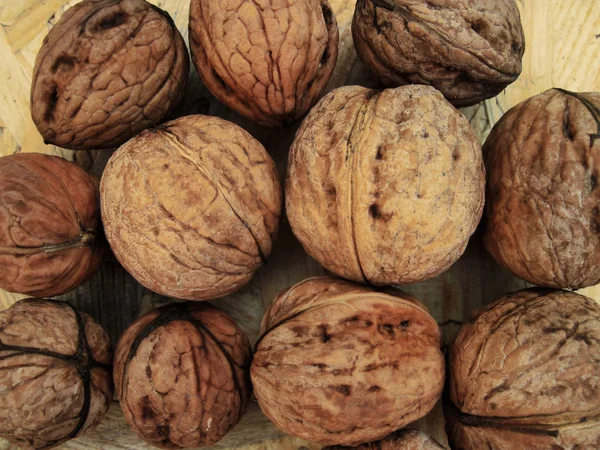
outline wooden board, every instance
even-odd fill
[[[520,79],[498,97],[464,111],[482,141],[504,111],[524,99],[552,87],[560,87],[575,91],[600,91],[600,11],[597,0],[519,0],[526,37],[527,48],[524,59],[524,69]],[[99,173],[111,152],[72,152],[44,144],[34,126],[29,114],[29,90],[35,57],[45,35],[66,9],[79,0],[0,0],[0,154],[5,155],[20,152],[42,152],[63,156]],[[484,249],[477,232],[463,257],[446,273],[430,281],[403,287],[423,301],[442,326],[446,340],[451,339],[461,321],[480,305],[488,303],[506,292],[524,287],[525,283],[498,267]],[[255,341],[263,310],[279,290],[310,276],[324,273],[322,268],[306,254],[292,234],[288,224],[284,221],[280,236],[268,262],[244,289],[214,303],[230,313],[249,335]],[[140,287],[112,257],[90,282],[61,298],[92,315],[106,327],[114,344],[126,326],[140,314],[169,301]],[[288,150],[296,129],[272,130],[254,125],[217,102],[202,85],[193,69],[192,81],[180,114],[203,113],[221,116],[240,124],[262,142],[275,160],[283,177]],[[254,450],[313,450],[321,447],[285,435],[272,426],[253,401],[241,423],[214,448]],[[337,68],[327,90],[347,84],[373,85],[368,72],[360,62],[353,47],[350,26],[355,0],[332,0],[332,4],[340,29],[340,49]],[[151,449],[131,432],[123,420],[119,407],[115,402],[106,418],[94,432],[61,446],[65,449]],[[187,40],[188,0],[150,0],[169,12]],[[432,413],[414,425],[446,444],[439,404]],[[7,307],[22,296],[0,292],[0,308]],[[600,286],[582,292],[600,301]],[[0,450],[11,448],[9,444],[0,442]]]

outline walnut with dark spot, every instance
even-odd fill
[[[66,11],[45,39],[37,57],[33,75],[31,95],[31,109],[33,120],[46,142],[74,150],[117,147],[139,132],[159,123],[177,106],[186,89],[189,69],[189,58],[183,39],[169,15],[164,11],[143,0],[85,0]]]
[[[131,325],[120,338],[116,351],[114,375],[116,391],[126,419],[133,431],[152,445],[163,448],[189,448],[212,445],[221,439],[241,418],[247,406],[252,390],[249,377],[251,350],[247,337],[228,315],[208,304],[179,303],[166,306],[146,314]]]
[[[88,315],[76,310],[66,303],[39,299],[27,299],[18,302],[0,313],[0,435],[23,448],[44,449],[55,447],[94,428],[106,413],[112,401],[113,391],[111,372],[112,356],[108,337],[104,330]]]
[[[515,81],[521,72],[521,63],[525,48],[523,31],[518,8],[515,0],[402,0],[358,0],[352,26],[355,46],[361,58],[386,86],[396,86],[413,83],[430,85],[441,91],[450,102],[457,106],[469,106],[498,94],[509,84]]]
[[[496,261],[530,283],[546,287],[577,289],[596,284],[600,281],[600,188],[597,181],[600,175],[600,93],[574,93],[559,89],[553,89],[522,102],[507,112],[493,129],[484,146],[485,161],[488,174],[484,240],[486,246]]]
[[[497,449],[508,450],[565,449],[600,449],[600,305],[591,299],[572,292],[546,289],[529,289],[510,294],[475,312],[468,323],[463,326],[450,350],[449,383],[450,397],[445,406],[448,432],[452,448],[467,450]]]
[[[357,450],[445,450],[442,446],[433,439],[425,434],[415,430],[404,430],[398,432],[391,436],[383,440],[353,447],[345,447],[339,446],[327,447],[323,450],[348,450],[352,449]]]
[[[284,432],[314,442],[326,445],[354,445],[379,439],[427,414],[433,407],[440,395],[444,384],[444,359],[440,349],[440,332],[436,322],[416,299],[399,291],[394,295],[377,292],[360,285],[327,277],[319,277],[306,280],[280,293],[266,310],[261,326],[261,336],[257,342],[251,370],[251,376],[256,396],[264,413]]]

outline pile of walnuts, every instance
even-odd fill
[[[351,28],[356,51],[384,90],[345,85],[323,96],[337,63],[339,33],[334,10],[327,0],[248,1],[190,0],[189,39],[192,62],[204,84],[218,100],[256,124],[284,128],[303,119],[291,145],[284,184],[273,159],[261,143],[239,125],[203,114],[179,117],[191,67],[184,39],[168,13],[144,0],[84,0],[66,11],[44,40],[36,60],[31,87],[31,116],[45,142],[74,150],[115,149],[100,179],[72,162],[53,156],[27,153],[0,157],[0,288],[29,296],[0,313],[0,435],[21,446],[38,449],[55,447],[96,427],[108,410],[115,392],[130,428],[150,445],[167,449],[213,446],[240,422],[254,394],[264,414],[283,432],[333,449],[436,450],[443,446],[416,430],[399,430],[427,415],[442,398],[451,449],[600,449],[600,305],[570,290],[600,283],[600,94],[551,89],[514,107],[497,123],[482,148],[465,116],[455,108],[491,99],[519,77],[525,42],[516,0],[358,0]],[[482,239],[497,263],[538,287],[509,294],[473,313],[450,348],[446,365],[440,327],[423,302],[393,287],[424,281],[447,271],[462,255],[482,218]],[[284,211],[294,234],[307,252],[333,275],[305,279],[280,292],[265,310],[258,339],[253,343],[227,313],[205,302],[232,294],[248,284],[273,251]],[[143,287],[178,300],[139,317],[121,334],[113,358],[107,333],[91,317],[63,302],[45,299],[72,291],[98,272],[109,245],[111,253]]]

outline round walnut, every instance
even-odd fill
[[[265,312],[251,370],[251,377],[257,399],[264,413],[284,432],[311,441],[326,445],[355,445],[380,439],[427,414],[433,407],[440,395],[444,384],[444,359],[440,349],[440,332],[436,322],[416,299],[397,290],[396,296],[374,291],[363,286],[327,277],[319,277],[306,280],[280,293]]]
[[[117,395],[127,421],[135,433],[154,446],[171,449],[209,446],[217,442],[232,428],[236,425],[244,413],[252,391],[249,376],[251,350],[247,337],[228,315],[208,304],[179,303],[166,306],[148,313],[133,323],[120,338],[116,351],[114,376]]]
[[[497,262],[532,284],[549,287],[577,289],[596,284],[600,281],[600,168],[600,93],[577,94],[559,89],[552,89],[519,104],[506,113],[493,129],[484,147],[488,181],[484,241],[486,246]]]
[[[44,297],[62,294],[79,286],[100,268],[104,251],[96,245],[100,231],[100,217],[97,180],[74,163],[58,157],[32,153],[22,153],[0,158],[0,267],[0,288],[13,292]]]
[[[108,240],[118,260],[144,286],[163,295],[192,300],[204,300],[226,295],[245,285],[270,253],[279,227],[282,199],[281,188],[274,163],[262,145],[240,127],[216,117],[188,116],[166,124],[157,129],[145,131],[120,148],[110,159],[101,181],[102,218]]]
[[[74,309],[67,303],[36,299],[28,299],[19,301],[0,313],[0,435],[22,448],[43,449],[55,447],[68,440],[77,437],[96,426],[108,410],[113,397],[111,370],[112,356],[108,337],[102,328],[88,315]]]
[[[309,254],[331,272],[348,279],[380,285],[418,282],[435,276],[447,270],[462,254],[481,217],[484,200],[485,175],[480,146],[466,118],[449,104],[438,91],[430,87],[416,85],[379,91],[354,86],[340,88],[327,95],[310,113],[298,132],[290,153],[286,186],[286,202],[287,214],[294,233]]]
[[[285,126],[305,115],[318,99],[330,79],[336,64],[338,48],[338,29],[335,17],[327,0],[301,0],[277,2],[246,2],[239,0],[225,2],[220,0],[192,0],[190,12],[190,47],[194,64],[206,86],[221,102],[252,120],[261,124],[271,126]]]
[[[85,0],[66,11],[45,39],[37,57],[33,75],[31,95],[32,119],[46,142],[74,150],[117,147],[139,132],[158,123],[166,117],[180,101],[186,88],[189,69],[189,58],[183,39],[169,15],[164,11],[143,0]]]
[[[516,80],[522,69],[521,62],[525,48],[523,31],[518,8],[515,0],[414,0],[358,0],[352,26],[355,46],[361,58],[385,85],[395,86],[413,83],[431,85],[438,89],[456,106],[469,106],[497,95],[508,85]]]
[[[600,449],[600,306],[593,300],[572,292],[541,289],[531,289],[510,294],[475,312],[468,323],[463,326],[450,351],[449,384],[451,401],[446,406],[447,429],[452,448],[464,450],[496,449],[509,450],[568,449]]]
[[[393,436],[380,441],[361,445],[356,447],[346,447],[338,446],[328,447],[323,450],[348,450],[352,448],[356,450],[445,450],[442,446],[434,440],[425,434],[415,430],[404,430],[397,433]]]

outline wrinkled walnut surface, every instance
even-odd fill
[[[387,438],[383,440],[354,447],[344,447],[340,446],[328,447],[323,450],[350,450],[350,448],[357,450],[445,450],[442,446],[434,440],[425,434],[415,430],[404,430],[397,433],[392,437]]]
[[[338,29],[335,17],[327,0],[242,1],[192,0],[190,12],[190,44],[193,61],[207,88],[223,103],[254,121],[268,126],[285,126],[305,115],[315,103],[331,77],[336,64],[338,48]]]
[[[498,94],[509,84],[516,80],[522,69],[521,62],[525,47],[524,36],[517,4],[512,0],[358,0],[352,26],[355,46],[361,58],[387,86],[395,86],[414,83],[431,85],[439,90],[456,106],[469,106]]]
[[[97,180],[75,164],[58,157],[32,153],[21,153],[0,158],[0,266],[0,287],[8,291],[37,296],[52,296],[68,292],[81,284],[99,269],[104,251],[96,246],[100,225],[100,217]]]
[[[449,104],[438,91],[430,87],[416,85],[379,91],[353,86],[340,88],[327,95],[309,114],[297,134],[290,152],[286,185],[286,210],[294,233],[308,253],[334,274],[359,282],[369,282],[376,285],[412,283],[430,278],[447,270],[462,254],[481,217],[484,200],[485,173],[479,144],[466,118]]]
[[[251,350],[247,337],[227,314],[207,304],[180,303],[169,305],[151,312],[136,321],[128,328],[120,339],[116,351],[114,372],[116,392],[128,423],[138,435],[153,445],[163,448],[186,448],[211,445],[218,441],[239,421],[245,410],[252,391],[248,373],[251,357]]]
[[[262,145],[243,129],[220,118],[203,116],[188,116],[144,132],[120,148],[111,158],[104,172],[101,184],[102,218],[108,240],[118,260],[141,284],[163,295],[192,300],[206,300],[231,293],[246,284],[271,251],[278,229],[281,212],[282,192],[274,163]]]
[[[484,149],[488,178],[484,243],[497,262],[531,283],[547,287],[576,289],[596,284],[600,281],[600,171],[600,139],[600,93],[577,94],[557,89],[552,89],[519,104],[506,113],[493,129],[486,142]]]
[[[113,398],[113,389],[111,375],[112,356],[108,337],[104,330],[86,314],[75,310],[68,303],[36,299],[20,300],[8,309],[0,312],[0,436],[24,448],[51,448],[79,435],[96,426],[107,411]]]
[[[450,394],[453,405],[446,407],[449,435],[453,448],[478,450],[487,448],[508,450],[559,449],[600,449],[600,305],[588,298],[571,292],[542,289],[530,289],[510,294],[475,312],[471,318],[462,328],[450,351]]]
[[[440,333],[436,322],[415,299],[399,291],[397,296],[376,292],[359,285],[327,277],[319,277],[306,280],[280,293],[265,312],[251,370],[252,381],[257,399],[264,412],[283,432],[325,445],[354,445],[379,439],[427,414],[433,407],[442,390],[444,381],[444,361],[440,348]]]
[[[167,13],[143,0],[85,0],[67,10],[45,39],[37,57],[32,81],[31,102],[32,117],[45,142],[72,149],[88,149],[117,147],[139,132],[160,122],[177,104],[185,92],[189,69],[189,57],[182,37]]]

